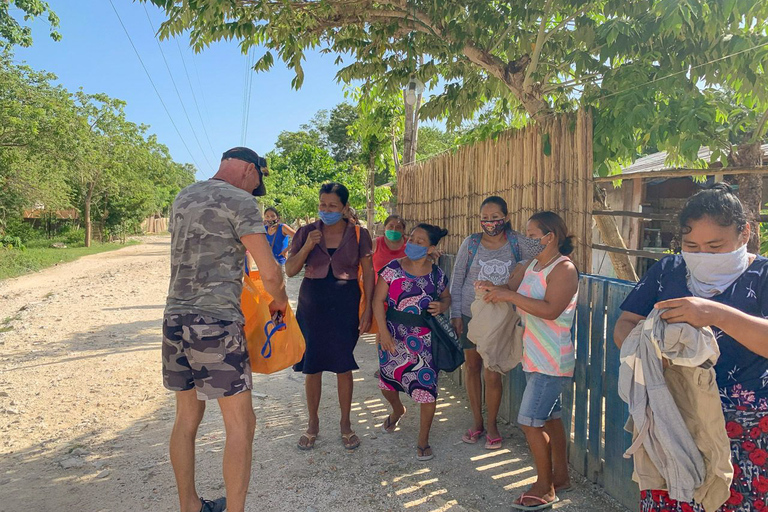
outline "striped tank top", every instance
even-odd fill
[[[525,327],[523,337],[524,352],[523,357],[523,370],[527,372],[535,372],[555,376],[573,376],[575,365],[575,352],[571,332],[577,305],[578,291],[572,298],[567,307],[556,320],[548,320],[542,319],[518,309]],[[534,299],[543,300],[545,296],[547,287],[547,278],[557,265],[564,261],[569,261],[568,257],[562,256],[553,263],[541,271],[534,271],[537,260],[533,260],[528,267],[518,290],[520,294]]]

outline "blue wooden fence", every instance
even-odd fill
[[[563,393],[563,419],[569,444],[569,457],[572,468],[590,481],[603,487],[604,491],[630,510],[637,510],[639,498],[638,486],[632,479],[632,461],[622,456],[631,443],[631,434],[623,430],[628,416],[627,406],[618,395],[619,350],[613,342],[613,331],[617,320],[621,313],[620,305],[635,283],[591,275],[582,275],[580,282],[577,313],[573,328],[576,351],[576,365],[573,385]],[[516,421],[525,385],[525,376],[519,366],[504,377],[504,394],[499,416],[507,422]],[[459,370],[451,375],[454,382],[463,385],[463,373]],[[443,268],[451,269],[452,258],[448,257]]]

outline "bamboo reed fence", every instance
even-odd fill
[[[168,232],[168,218],[158,217],[149,217],[142,222],[141,227],[142,231],[147,234],[162,234]]]
[[[455,254],[465,237],[479,230],[479,209],[483,200],[490,195],[502,196],[508,203],[513,229],[524,232],[527,219],[536,211],[551,210],[561,215],[579,242],[572,256],[580,271],[590,271],[593,196],[592,119],[588,112],[581,112],[550,118],[542,123],[502,133],[498,138],[477,143],[425,161],[403,166],[398,174],[398,211],[411,227],[418,222],[427,222],[447,228],[450,233],[441,246],[445,252]],[[551,148],[549,155],[545,155],[545,144]]]

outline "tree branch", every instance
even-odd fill
[[[546,30],[546,25],[549,20],[550,8],[553,0],[546,0],[543,10],[541,22],[539,29],[531,62],[527,69],[523,83],[523,91],[527,93],[530,89],[531,78],[533,73],[537,68],[542,49],[545,42]]]
[[[538,66],[540,57],[543,47],[552,36],[563,27],[583,13],[592,6],[591,3],[587,3],[557,24],[554,28],[548,31],[544,32],[546,23],[549,19],[548,7],[552,4],[549,1],[544,7],[544,16],[540,26],[536,44],[532,58],[531,64],[528,68],[524,82],[524,90],[529,91],[531,84],[531,79],[532,75],[536,70]]]
[[[762,133],[764,129],[768,123],[768,110],[766,110],[760,120],[757,127],[752,136],[749,142],[750,144],[757,143],[761,142],[762,137]]]

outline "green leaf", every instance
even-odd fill
[[[546,133],[542,135],[542,149],[545,156],[550,156],[552,151],[551,143],[550,138],[550,133]]]

